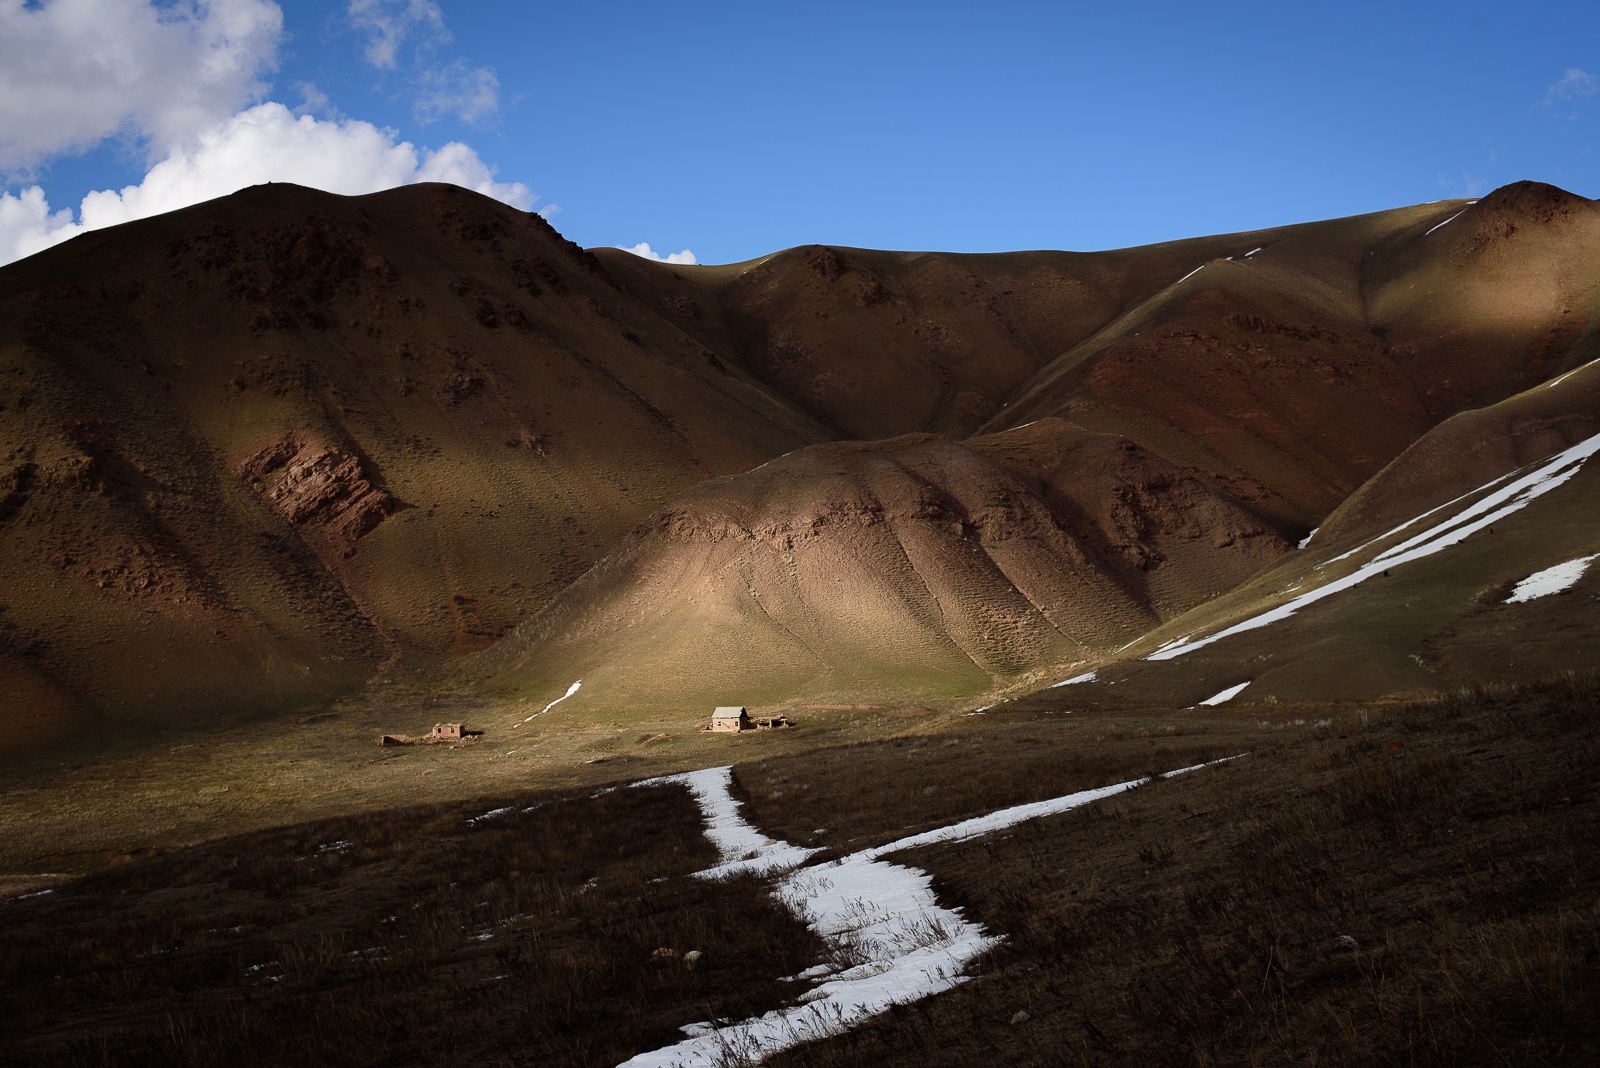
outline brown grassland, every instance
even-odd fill
[[[1474,691],[1405,705],[1160,713],[1035,711],[923,720],[896,736],[765,755],[735,766],[748,818],[770,834],[841,852],[1010,805],[1242,752],[1248,756],[975,842],[929,847],[896,858],[931,871],[941,897],[1005,938],[958,990],[892,1011],[844,1035],[772,1057],[769,1064],[1593,1064],[1600,983],[1600,791],[1600,681],[1582,676],[1529,687]],[[611,1064],[674,1039],[680,1024],[741,1017],[786,1003],[804,987],[778,981],[826,958],[827,948],[748,878],[717,883],[688,877],[714,858],[688,796],[677,788],[599,792],[588,787],[358,814],[246,834],[133,860],[37,895],[0,902],[0,985],[8,999],[5,1063]]]

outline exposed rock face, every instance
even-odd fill
[[[356,455],[313,430],[294,431],[259,448],[238,466],[238,474],[290,525],[318,524],[334,537],[352,545],[400,507],[398,501],[378,484]]]

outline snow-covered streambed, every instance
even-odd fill
[[[1000,941],[955,911],[938,905],[927,872],[881,859],[893,853],[934,843],[964,841],[1118,794],[1149,780],[1141,779],[1006,809],[868,849],[824,864],[804,866],[815,851],[767,837],[745,820],[731,791],[732,767],[720,767],[642,781],[637,786],[683,783],[691,790],[707,822],[707,833],[722,854],[721,863],[699,874],[710,879],[745,871],[780,876],[776,895],[829,944],[841,965],[823,964],[795,978],[820,981],[803,995],[797,1005],[729,1025],[693,1024],[683,1029],[690,1036],[678,1044],[638,1055],[626,1062],[624,1068],[688,1068],[754,1060],[805,1041],[837,1034],[893,1005],[918,1000],[965,982],[964,967]],[[1165,773],[1166,778],[1208,765]]]

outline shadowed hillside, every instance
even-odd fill
[[[1170,620],[1094,667],[1094,677],[1023,699],[1024,704],[1066,700],[1080,707],[1194,704],[1238,687],[1226,704],[1266,709],[1283,702],[1369,699],[1400,694],[1448,691],[1470,685],[1523,683],[1586,668],[1600,657],[1600,570],[1590,566],[1600,554],[1600,362],[1593,362],[1500,403],[1456,416],[1436,426],[1332,514],[1301,551],[1287,554],[1237,589]]]

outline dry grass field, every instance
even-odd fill
[[[941,897],[1005,939],[957,990],[886,1014],[846,1035],[772,1057],[771,1064],[1579,1064],[1593,1060],[1600,972],[1600,859],[1591,847],[1600,825],[1600,683],[1583,677],[1400,705],[1300,707],[1266,720],[1238,713],[1033,712],[926,718],[878,737],[740,754],[734,777],[750,820],[769,834],[839,853],[1017,803],[1241,752],[1248,756],[978,841],[924,848],[895,858],[931,871]],[[687,877],[715,858],[681,787],[606,790],[589,786],[369,811],[159,851],[0,906],[0,982],[10,1005],[6,1063],[613,1064],[673,1039],[675,1027],[705,1019],[735,1019],[786,1003],[800,988],[778,981],[826,958],[827,949],[749,877],[716,883]]]

